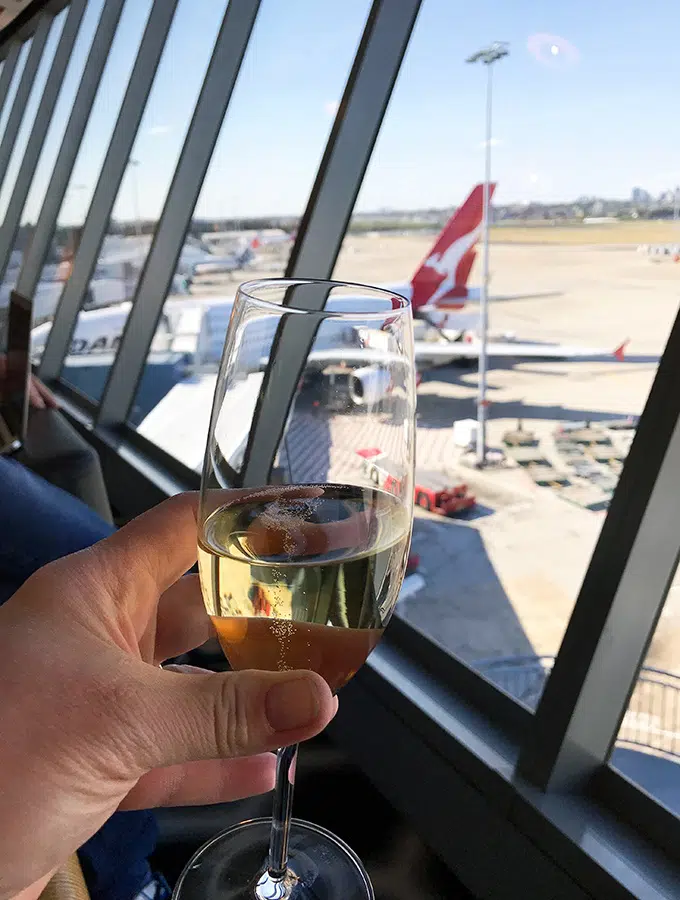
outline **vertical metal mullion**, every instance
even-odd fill
[[[329,278],[332,272],[421,5],[421,0],[402,0],[398,4],[387,0],[374,0],[348,79],[343,96],[310,196],[286,270],[288,278]],[[240,477],[243,485],[266,484],[283,433],[302,367],[314,341],[319,322],[312,322],[307,328],[293,322],[281,322],[275,353],[271,355],[265,374],[267,390],[261,393],[247,445]],[[301,301],[310,311],[322,309],[328,294],[321,290],[294,291],[295,303]]]
[[[155,0],[142,39],[86,218],[79,247],[74,259],[72,271],[60,299],[59,313],[53,322],[41,362],[40,371],[45,378],[56,378],[60,371],[79,309],[93,273],[114,205],[155,76],[177,5],[178,0]]]
[[[4,219],[0,228],[0,282],[2,282],[17,234],[20,220],[61,88],[63,80],[83,17],[87,0],[71,0],[64,24],[27,143]]]
[[[329,278],[335,264],[355,203],[421,4],[423,0],[402,0],[398,3],[374,0],[343,96],[286,269],[286,277]]]
[[[47,39],[54,20],[51,16],[43,15],[38,22],[14,99],[0,146],[0,189],[6,176],[8,164],[11,156],[26,108],[27,103],[44,50]]]
[[[115,361],[111,369],[98,412],[97,424],[108,425],[124,421],[132,401],[174,272],[191,218],[193,214],[259,9],[260,0],[230,0],[227,7],[166,200],[138,285]]]
[[[21,48],[21,44],[17,41],[12,43],[8,50],[0,76],[0,116],[2,114],[12,80],[20,54]]]
[[[676,495],[680,458],[680,316],[678,312],[607,517],[605,521],[554,666],[535,715],[534,727],[519,759],[519,772],[543,789],[561,790],[582,784],[607,761],[652,638],[680,557],[680,504]]]
[[[80,147],[93,104],[106,64],[110,47],[115,35],[125,0],[105,0],[96,31],[91,44],[81,78],[37,221],[30,245],[24,257],[15,290],[26,297],[32,296],[38,284],[46,255],[56,227],[57,220]]]

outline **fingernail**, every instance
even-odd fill
[[[266,716],[272,728],[277,731],[284,731],[309,725],[318,717],[320,706],[316,683],[306,677],[298,677],[297,679],[280,682],[272,686],[267,693],[265,704]]]

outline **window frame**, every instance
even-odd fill
[[[91,42],[65,129],[35,228],[33,239],[23,262],[15,290],[24,296],[30,296],[36,289],[57,224],[58,217],[78,155],[90,115],[103,75],[107,59],[107,51],[113,42],[126,0],[105,0],[94,36]],[[44,378],[49,379],[48,372],[43,372]]]
[[[2,114],[7,98],[22,46],[22,42],[15,40],[4,45],[1,54],[0,54],[4,63],[2,71],[0,75],[0,115]]]
[[[125,421],[133,402],[174,271],[233,91],[250,39],[260,5],[260,0],[229,0],[177,164],[138,284],[120,344],[102,395],[97,421],[102,425],[121,424]]]
[[[680,309],[673,325],[633,441],[550,676],[536,711],[534,729],[518,766],[523,775],[539,786],[561,789],[586,782],[609,757],[659,619],[680,558],[680,506],[674,498],[675,473],[680,469],[680,393],[673,387],[680,382]],[[641,585],[651,592],[641,603]]]
[[[27,107],[28,101],[46,46],[49,35],[56,17],[46,13],[38,17],[34,32],[31,37],[32,42],[27,54],[24,66],[19,77],[18,85],[0,142],[0,188],[3,186],[12,154]]]
[[[40,373],[49,380],[59,376],[75,325],[100,252],[112,212],[152,87],[179,0],[154,0],[144,30],[131,73],[85,220],[80,243],[74,259],[71,275],[62,293],[40,364]]]
[[[45,82],[43,92],[37,107],[35,116],[2,224],[0,228],[0,284],[4,278],[9,261],[20,227],[20,221],[43,148],[61,90],[64,78],[75,43],[79,34],[88,0],[72,0],[65,13],[66,17]]]
[[[671,857],[680,843],[680,820],[608,765],[608,758],[661,610],[680,549],[680,529],[668,529],[680,512],[669,508],[667,497],[680,450],[680,394],[673,389],[680,379],[680,313],[673,327],[618,486],[551,675],[534,714],[397,615],[382,643],[343,694],[342,710],[330,729],[389,798],[413,820],[445,859],[485,896],[500,896],[493,883],[555,888],[550,896],[669,896],[680,880],[680,863]],[[154,1],[86,221],[72,286],[62,295],[41,370],[62,399],[65,413],[99,450],[116,505],[151,502],[197,484],[198,476],[126,425],[118,402],[113,416],[58,378],[90,273],[105,234],[106,209],[115,199],[172,20],[176,0]],[[287,275],[330,277],[422,0],[374,1],[289,262]],[[465,804],[465,840],[451,840],[451,797]],[[630,618],[641,573],[655,585],[643,614]],[[667,527],[661,555],[650,564],[649,541],[662,522]],[[0,44],[0,56],[11,62],[20,31],[12,31]],[[146,357],[141,341],[132,355],[140,377]],[[82,110],[71,137],[79,143],[87,119]],[[22,30],[40,29],[48,12],[39,12]],[[60,180],[70,175],[76,155],[61,169]],[[132,480],[143,488],[142,496],[130,497]],[[30,271],[39,273],[48,244]],[[611,665],[616,670],[616,690],[611,694]],[[256,0],[240,0],[252,11]]]

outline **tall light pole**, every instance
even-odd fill
[[[77,192],[81,192],[86,190],[87,186],[83,184],[78,183],[78,184],[69,185],[67,189],[67,194],[71,194],[72,196]],[[84,222],[88,208],[84,208],[82,215],[82,222]],[[75,196],[74,199],[74,205],[76,205],[75,202]]]
[[[139,196],[137,176],[137,168],[140,164],[139,161],[131,157],[128,162],[128,165],[132,168],[131,175],[135,224],[135,229],[137,236],[141,235],[141,223],[139,205]]]
[[[493,64],[509,54],[508,42],[496,41],[489,46],[478,51],[466,59],[467,63],[483,63],[487,68],[485,163],[485,174],[483,188],[483,217],[482,228],[483,250],[483,268],[480,295],[480,317],[481,323],[480,350],[478,368],[478,423],[476,449],[477,467],[484,467],[486,460],[486,438],[487,404],[486,396],[487,378],[488,303],[489,273],[490,184],[491,174],[492,106],[492,74]]]

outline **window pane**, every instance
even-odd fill
[[[33,83],[14,146],[0,192],[0,221],[6,215],[7,209],[21,162],[24,155],[29,135],[33,126],[36,113],[64,24],[67,10],[63,10],[53,21]]]
[[[74,82],[73,75],[74,64],[78,58],[79,41],[77,41],[64,80],[64,84],[48,130],[31,188],[20,221],[20,227],[11,252],[0,292],[0,305],[4,310],[9,302],[10,291],[14,288],[20,272],[24,252],[28,244],[47,186],[47,182],[65,123],[65,112],[61,101],[69,92],[70,84]],[[14,189],[16,177],[23,158],[28,139],[61,33],[64,26],[67,10],[63,10],[53,24],[36,77],[8,169],[8,173],[0,192],[0,215],[5,216]],[[63,126],[59,132],[59,123]]]
[[[668,67],[680,71],[670,34],[658,27],[658,19],[607,3],[596,12],[585,2],[521,6],[486,0],[467,18],[445,0],[425,0],[335,271],[336,278],[395,286],[411,297],[415,308],[435,307],[415,322],[419,370],[417,503],[412,562],[423,580],[418,592],[399,601],[400,615],[533,708],[558,650],[677,307],[677,277],[670,257],[637,252],[640,244],[680,244],[680,228],[673,224],[673,188],[680,183],[680,170],[671,145],[657,140],[674,93]],[[475,468],[482,240],[470,254],[481,229],[483,192],[480,188],[447,229],[446,222],[484,176],[487,67],[465,60],[488,43],[490,21],[494,34],[508,39],[510,55],[493,63],[493,121],[489,143],[494,183],[490,254],[490,357],[488,379],[490,466]],[[631,97],[639,98],[640,118],[629,116]],[[639,61],[634,75],[626,61],[633,56]]]
[[[59,214],[50,252],[45,262],[34,300],[34,327],[32,337],[34,360],[39,360],[65,283],[68,279],[72,260],[123,97],[151,4],[151,0],[141,2],[127,2],[124,8],[70,179]],[[66,74],[64,87],[55,111],[62,121],[53,139],[51,130],[43,157],[49,154],[55,159],[70,110],[99,17],[102,3],[98,0],[86,14],[73,56],[80,61],[75,73],[70,66]],[[41,158],[38,175],[34,181],[35,193],[30,193],[24,217],[37,217],[52,169],[45,170]],[[88,29],[88,41],[81,41],[84,27]],[[70,95],[70,103],[62,100]]]
[[[28,39],[23,45],[18,58],[9,88],[5,104],[0,119],[0,143],[2,140],[7,122],[26,60],[32,39]],[[0,353],[6,349],[7,333],[7,318],[9,299],[9,291],[0,285]]]
[[[680,570],[672,584],[621,726],[610,760],[613,766],[678,815],[680,811],[680,660],[677,649],[680,638]]]
[[[0,304],[6,305],[9,301],[10,290],[15,287],[21,268],[24,253],[28,247],[42,205],[64,132],[102,6],[103,0],[98,1],[87,6],[64,78],[51,121],[21,217],[18,232],[0,293]],[[52,318],[62,287],[61,282],[54,280],[55,268],[53,264],[37,288],[35,299],[35,318],[39,335],[47,330],[39,324]],[[43,86],[47,75],[44,65],[50,46],[48,41],[37,79],[44,73]],[[9,191],[5,198],[4,213],[10,200]],[[54,28],[49,37],[52,41],[54,34]],[[20,158],[15,156],[18,168]],[[9,187],[9,177],[4,186]]]
[[[27,199],[21,221],[24,226],[36,223],[38,218],[61,143],[90,48],[103,6],[103,0],[91,1],[87,4],[66,72],[41,154]]]
[[[369,7],[368,0],[319,4],[313,0],[298,0],[283,7],[273,0],[264,0],[196,208],[184,252],[190,284],[188,296],[168,299],[129,419],[139,432],[190,467],[201,469],[216,370],[224,339],[233,294],[240,280],[283,275],[292,244],[291,236],[306,205],[333,120],[362,33]]]
[[[0,116],[0,140],[2,139],[11,110],[32,41],[32,37],[24,42],[22,47],[13,73],[5,103]]]
[[[66,359],[62,377],[92,398],[100,399],[118,342],[172,177],[226,6],[225,0],[180,0],[119,192],[100,254],[99,261],[76,326],[71,355]],[[102,315],[97,307],[108,307],[111,313]],[[181,289],[182,280],[178,277],[176,284]]]

